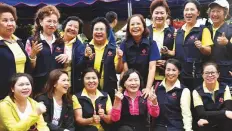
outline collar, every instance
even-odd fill
[[[163,31],[168,28],[170,27],[165,23],[164,28],[160,31]],[[153,31],[155,29],[154,25],[152,25]]]
[[[46,40],[46,39],[44,35],[43,36],[42,32],[40,32],[40,36],[41,40],[47,41]],[[56,38],[54,34],[52,34],[52,39],[51,43],[54,43],[56,40]]]
[[[81,94],[81,96],[87,96],[85,97],[90,98],[88,95],[87,90],[84,88]],[[103,95],[97,88],[96,90],[96,94],[97,98],[101,96],[103,96]]]
[[[165,79],[161,82],[160,86],[163,86],[166,90],[166,92],[173,90],[175,88],[176,88],[180,89],[181,87],[180,81],[177,79],[177,80],[171,88],[167,90],[166,85],[166,81],[165,83],[166,79]]]
[[[13,34],[11,36],[12,40],[16,41],[21,39],[18,38],[18,37]],[[0,36],[0,40],[4,40],[5,39]]]
[[[140,96],[142,96],[142,94],[140,90],[139,89],[136,93],[136,98]],[[129,95],[127,90],[125,90],[124,93],[124,95],[131,98]]]
[[[193,27],[200,27],[201,23],[200,25],[200,21],[197,20],[197,21]],[[185,31],[186,31],[186,28],[187,24],[185,23],[182,27],[181,29]]]
[[[210,92],[206,86],[205,81],[203,83],[203,91],[206,93],[212,93],[211,90]],[[214,92],[218,90],[219,90],[219,82],[217,81],[213,92]]]
[[[150,42],[148,38],[146,37],[144,38],[143,36],[142,39],[140,43],[139,42],[139,46],[140,44],[144,44],[149,46],[150,44]],[[135,46],[135,43],[133,39],[134,38],[130,38],[127,42],[127,44],[129,48],[133,46],[134,44]]]
[[[107,46],[109,42],[108,39],[107,39],[104,44],[105,45],[100,48],[98,48],[97,49],[101,50],[101,49],[105,48],[106,44]],[[92,39],[89,44],[92,45],[94,45],[94,40]],[[96,47],[95,45],[94,47],[95,49]]]

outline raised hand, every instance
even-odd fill
[[[94,111],[93,118],[93,122],[97,124],[101,123],[100,122],[100,118],[98,114],[97,116],[95,109]]]
[[[158,101],[157,103],[157,97],[155,93],[155,91],[152,87],[150,94],[149,92],[148,100],[150,100],[151,101],[153,105],[157,105]]]
[[[124,97],[123,93],[122,95],[123,89],[123,88],[119,86],[116,90],[115,88],[115,101],[121,101]]]
[[[217,40],[218,44],[223,45],[227,45],[229,41],[228,40],[226,37],[225,32],[223,32],[222,35],[217,38]]]
[[[38,115],[40,115],[46,112],[46,107],[43,102],[39,102],[37,106],[36,107],[36,111]]]
[[[43,49],[43,47],[42,43],[39,43],[38,45],[38,41],[32,41],[31,46],[32,46],[31,55],[29,55],[33,58],[35,58],[38,53]]]
[[[195,42],[194,43],[197,48],[200,49],[202,48],[202,44],[200,40],[197,39],[199,38],[195,38]]]
[[[100,117],[100,118],[104,118],[105,114],[105,112],[103,108],[102,110],[102,105],[100,103],[98,106],[98,113]]]
[[[85,53],[86,58],[87,57],[91,57],[93,53],[92,54],[92,50],[89,45],[90,44],[86,44]]]
[[[164,45],[161,49],[161,54],[168,54],[169,49],[165,46]]]
[[[118,57],[118,58],[122,58],[123,56],[123,52],[117,44],[116,46],[116,53]]]
[[[55,58],[58,63],[62,63],[63,64],[67,62],[68,60],[68,55],[66,54],[61,54],[55,57]]]
[[[229,73],[232,77],[232,71],[229,71]]]
[[[199,124],[197,125],[201,127],[207,124],[209,124],[209,122],[208,121],[204,119],[200,119],[197,123]]]

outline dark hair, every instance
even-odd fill
[[[10,80],[10,90],[8,95],[9,95],[12,100],[14,100],[14,92],[13,94],[12,89],[14,89],[16,83],[20,77],[26,77],[29,81],[32,87],[33,87],[33,77],[32,79],[31,75],[24,73],[17,73],[13,75]]]
[[[105,19],[107,18],[102,17],[98,17],[96,18],[93,20],[92,19],[91,26],[91,30],[92,32],[91,32],[93,35],[93,30],[95,25],[96,24],[100,22],[104,23],[106,27],[107,38],[109,35],[110,27],[109,22]]]
[[[173,26],[173,18],[170,16],[169,16],[166,18],[170,20],[170,25]]]
[[[217,72],[220,72],[219,69],[218,65],[214,62],[211,61],[207,62],[203,64],[203,68],[202,68],[204,72],[205,67],[206,67],[210,65],[214,66],[216,68]]]
[[[125,90],[125,86],[124,85],[126,80],[129,78],[130,74],[134,73],[138,74],[140,81],[140,89],[143,89],[144,88],[144,84],[143,79],[139,72],[137,70],[133,69],[130,69],[124,73],[121,80],[120,81],[119,85]]]
[[[63,21],[62,26],[62,30],[64,31],[68,22],[72,20],[75,21],[77,21],[79,24],[79,29],[78,34],[84,33],[83,32],[83,22],[79,17],[75,16],[70,16],[65,20]]]
[[[105,18],[106,16],[106,18],[109,22],[110,23],[111,23],[116,19],[118,18],[117,15],[118,14],[113,11],[109,11],[108,13],[107,11]]]
[[[142,15],[138,14],[136,14],[132,15],[132,16],[128,18],[127,22],[126,35],[126,40],[130,39],[131,37],[132,39],[132,34],[131,36],[129,29],[130,31],[130,23],[131,19],[135,17],[139,17],[142,22],[144,28],[144,32],[142,33],[142,37],[148,37],[149,35],[149,31],[144,20],[144,17]]]
[[[51,15],[54,14],[58,17],[58,19],[60,18],[60,14],[58,9],[54,6],[52,5],[48,5],[46,6],[45,6],[41,8],[36,12],[35,19],[33,34],[34,38],[35,41],[39,41],[40,39],[39,34],[40,36],[40,31],[44,30],[43,29],[41,25],[40,24],[40,20],[42,20],[46,17]],[[60,36],[57,30],[54,33],[54,35],[58,38],[60,38]]]
[[[196,0],[187,0],[184,4],[184,9],[185,7],[188,3],[193,3],[196,7],[199,12],[200,12],[201,7],[200,3]]]
[[[174,65],[179,71],[180,72],[182,68],[180,61],[176,59],[170,58],[172,59],[169,59],[166,61],[164,66],[166,70],[166,67],[169,62],[170,63]]]
[[[17,19],[17,17],[16,8],[7,4],[4,4],[0,3],[0,16],[2,13],[9,12],[13,15],[15,22]]]
[[[54,85],[56,84],[62,74],[64,74],[68,75],[68,73],[62,69],[54,69],[56,70],[52,70],[49,74],[48,80],[47,81],[45,87],[44,93],[47,93],[49,98],[52,99],[55,89]],[[67,102],[72,103],[72,97],[70,93],[70,89],[69,87],[67,94],[63,95],[62,98],[67,101]]]
[[[171,15],[169,7],[166,1],[167,0],[155,0],[151,3],[150,8],[150,14],[152,15],[154,10],[158,7],[161,6],[165,8],[168,15]]]
[[[82,84],[83,84],[82,86],[84,87],[84,79],[85,75],[90,72],[94,72],[97,76],[99,82],[100,82],[100,73],[95,69],[91,67],[90,67],[86,69],[85,69],[82,74],[82,78],[81,76],[82,80]],[[99,84],[100,85],[99,83],[98,88],[99,88]]]

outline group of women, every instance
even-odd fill
[[[25,45],[13,34],[16,28],[17,17],[15,8],[4,4],[0,4],[0,58],[2,62],[0,70],[1,85],[0,98],[0,130],[21,131],[29,130],[34,131],[58,130],[67,131],[136,131],[147,130],[150,116],[154,118],[151,125],[151,129],[157,131],[172,131],[193,130],[192,125],[197,124],[196,130],[203,131],[229,131],[232,123],[232,100],[229,88],[232,84],[232,26],[227,24],[225,20],[228,15],[229,5],[226,0],[216,0],[209,4],[209,16],[213,23],[211,26],[207,27],[198,23],[197,19],[200,15],[200,3],[195,0],[185,1],[183,14],[186,23],[178,30],[167,24],[166,19],[171,15],[168,5],[165,0],[154,0],[150,6],[150,12],[152,16],[153,24],[147,28],[142,15],[136,14],[131,16],[127,21],[126,38],[119,47],[107,39],[109,34],[110,28],[109,22],[104,17],[97,17],[91,22],[92,39],[89,43],[84,45],[77,35],[83,32],[83,23],[81,19],[75,16],[68,17],[62,24],[62,34],[57,31],[60,14],[56,7],[51,5],[45,6],[38,10],[35,16],[35,23],[33,34],[27,41]],[[116,73],[122,73],[118,87]]]

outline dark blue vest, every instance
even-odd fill
[[[1,60],[0,69],[0,99],[2,99],[6,96],[7,96],[10,90],[10,85],[9,81],[12,76],[12,75],[16,73],[16,67],[14,55],[10,49],[4,42],[3,40],[0,40],[0,62]],[[24,72],[26,73],[30,73],[31,69],[30,62],[29,58],[24,48],[24,46],[20,39],[17,42],[21,48],[24,53],[26,57],[25,70]]]
[[[184,78],[201,78],[202,69],[202,65],[204,61],[206,58],[195,45],[194,43],[196,37],[198,40],[202,40],[202,33],[204,28],[206,28],[203,26],[199,26],[201,27],[194,27],[186,37],[184,40],[184,35],[185,31],[183,29],[179,29],[177,32],[177,34],[175,42],[176,47],[175,48],[175,57],[182,63],[182,67],[181,76]]]
[[[230,43],[230,42],[225,46],[219,45],[217,41],[217,38],[222,35],[222,34],[224,31],[227,38],[229,42],[230,41],[231,37],[232,39],[232,25],[228,25],[226,22],[216,31],[214,39],[213,38],[213,31],[212,26],[209,27],[210,33],[211,31],[212,39],[214,43],[212,47],[211,56],[211,60],[216,62],[219,67],[220,74],[219,79],[220,82],[224,82],[227,84],[232,86],[232,77],[229,73],[229,71],[232,71],[232,43]]]
[[[181,113],[180,100],[182,93],[182,92],[184,88],[182,84],[181,87],[182,88],[173,87],[175,88],[170,91],[166,92],[165,87],[162,85],[158,87],[156,92],[157,92],[158,103],[160,108],[160,114],[158,117],[155,122],[156,126],[160,126],[167,127],[167,130],[174,130],[179,131],[184,130],[183,127],[183,118]]]
[[[81,96],[82,92],[80,92],[74,95],[78,98],[78,100],[79,102],[82,107],[82,117],[85,118],[91,118],[93,116],[94,112],[94,108],[91,101],[88,97],[84,96]],[[96,99],[95,104],[95,110],[97,115],[98,115],[99,105],[101,105],[101,107],[106,113],[106,103],[108,99],[108,94],[104,92],[100,92],[104,95]],[[102,120],[100,121],[102,122],[100,122],[103,128],[106,130],[109,128],[107,124]],[[80,126],[78,129],[84,128],[84,126]]]
[[[33,77],[42,77],[48,75],[53,69],[62,68],[63,68],[63,64],[62,63],[58,63],[55,59],[55,57],[59,55],[64,53],[64,43],[57,43],[57,41],[54,41],[56,42],[52,44],[52,48],[53,52],[51,52],[50,47],[46,41],[44,40],[42,40],[37,43],[43,43],[43,48],[37,55],[36,65],[34,69],[33,70]],[[33,37],[31,37],[29,38],[30,42],[33,40]]]

